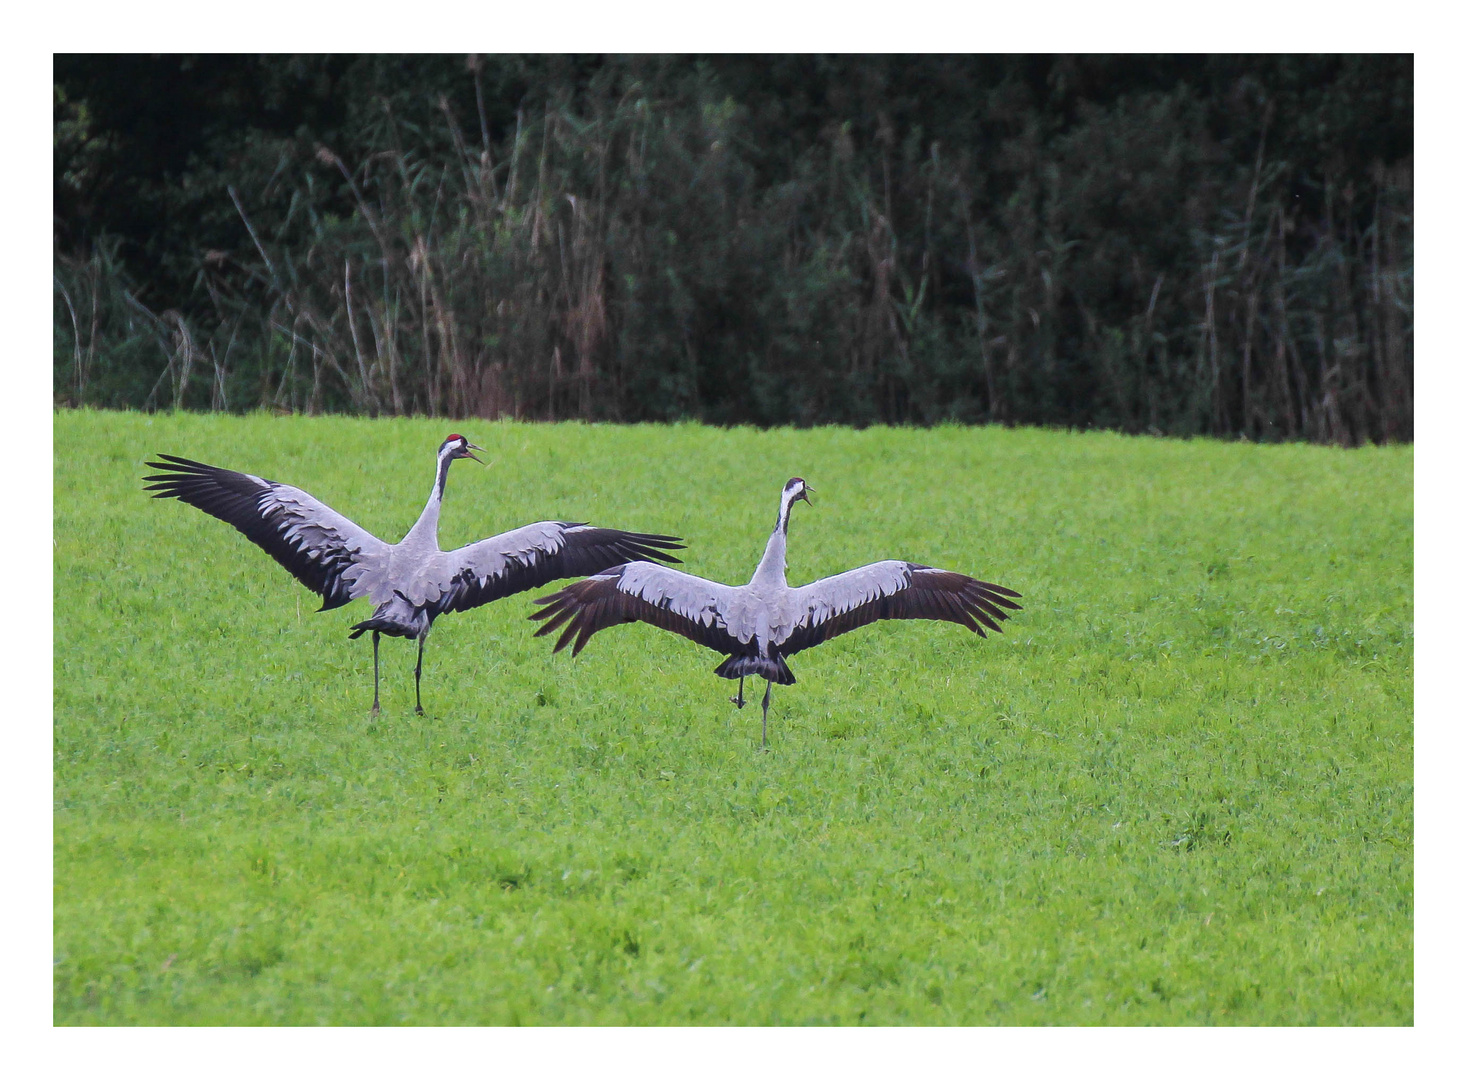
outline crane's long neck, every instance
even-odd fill
[[[784,492],[782,496],[776,525],[768,541],[763,555],[750,583],[756,585],[787,587],[786,576],[786,552],[788,525],[793,498],[790,492]]]
[[[419,518],[402,542],[406,545],[410,540],[420,544],[431,544],[435,549],[438,545],[438,525],[448,471],[453,458],[451,453],[447,448],[439,453],[433,488],[428,500]]]

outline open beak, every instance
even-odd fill
[[[483,448],[470,443],[466,446],[466,456],[482,464],[488,464],[476,456],[472,451],[477,450],[483,451]]]
[[[813,507],[813,503],[810,497],[812,490],[807,486],[802,490],[801,498]]]

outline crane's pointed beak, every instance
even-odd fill
[[[813,507],[813,501],[809,498],[813,491],[807,486],[802,490],[801,498],[809,505]]]
[[[487,466],[486,462],[476,456],[472,451],[477,450],[483,451],[483,448],[470,443],[466,446],[466,456],[478,462]]]

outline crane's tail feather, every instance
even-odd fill
[[[394,590],[394,595],[376,609],[371,617],[352,626],[349,638],[354,640],[367,631],[375,631],[391,636],[414,638],[424,636],[433,621],[426,610],[416,607],[400,591]]]
[[[715,670],[715,674],[725,678],[732,679],[747,677],[760,677],[781,685],[792,685],[797,681],[782,656],[775,654],[772,658],[750,655],[736,655],[727,657]]]

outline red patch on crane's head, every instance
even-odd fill
[[[451,433],[445,441],[449,442],[458,441],[467,441],[464,436],[456,433]]]

